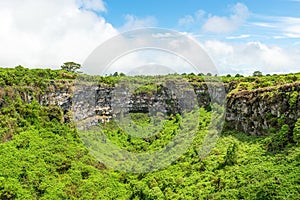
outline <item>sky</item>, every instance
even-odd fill
[[[71,61],[82,63],[95,48],[108,39],[120,33],[138,28],[151,27],[165,28],[181,32],[194,38],[203,48],[214,62],[220,74],[234,74],[238,73],[248,75],[257,70],[267,73],[279,73],[300,72],[300,0],[221,0],[114,0],[0,0],[0,67],[13,67],[19,65],[30,68],[51,68],[56,69],[66,61]]]

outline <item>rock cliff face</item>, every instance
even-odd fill
[[[229,94],[227,98],[227,107],[226,120],[229,127],[249,133],[253,135],[261,135],[267,133],[269,129],[274,128],[279,129],[284,124],[288,124],[292,130],[295,123],[300,116],[300,82],[296,82],[292,84],[286,84],[281,86],[257,89],[252,91],[243,91]]]
[[[85,123],[106,122],[120,114],[122,110],[128,112],[149,112],[162,111],[166,113],[180,113],[183,107],[191,107],[191,105],[184,105],[182,100],[188,97],[192,98],[187,102],[198,102],[198,105],[209,109],[210,97],[213,97],[215,101],[222,101],[222,89],[218,87],[210,87],[214,90],[210,90],[209,84],[200,83],[182,91],[178,88],[177,94],[162,85],[157,85],[157,90],[152,93],[139,93],[132,95],[121,90],[117,90],[119,94],[116,93],[116,88],[107,86],[103,87],[91,86],[79,89],[73,93],[71,88],[55,89],[57,90],[44,94],[40,99],[40,104],[45,105],[58,105],[63,109],[65,116],[65,121],[70,121],[68,113],[75,101],[76,105],[72,107],[77,113],[73,116],[76,120],[87,119],[96,115],[93,120]],[[234,91],[235,83],[226,84],[225,89],[227,94],[226,103],[226,124],[227,128],[233,128],[254,135],[260,135],[267,134],[269,129],[273,128],[278,129],[284,124],[288,124],[292,128],[297,120],[300,116],[300,82],[273,87],[257,89],[249,91],[247,90],[236,92]]]

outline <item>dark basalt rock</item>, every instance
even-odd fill
[[[180,113],[182,110],[182,106],[191,106],[189,105],[184,105],[178,96],[188,97],[191,91],[181,91],[180,95],[176,95],[166,87],[160,85],[160,90],[151,94],[147,93],[131,94],[125,91],[120,90],[121,94],[116,96],[114,92],[115,87],[103,86],[94,86],[91,88],[87,88],[73,92],[71,88],[55,89],[57,90],[42,95],[39,99],[40,104],[45,105],[59,105],[62,109],[64,113],[65,121],[70,121],[70,115],[67,114],[73,108],[76,112],[74,119],[79,120],[93,118],[89,123],[106,122],[115,117],[120,116],[121,111],[132,112],[155,112],[161,111],[168,114],[175,113]],[[254,135],[260,135],[267,134],[271,127],[278,129],[284,124],[288,124],[292,130],[295,123],[300,116],[300,82],[296,82],[291,84],[286,84],[279,86],[255,89],[256,90],[233,91],[237,84],[233,82],[225,84],[225,91],[228,93],[226,101],[226,115],[225,119],[227,128],[233,128]],[[208,109],[211,101],[211,95],[215,102],[222,101],[220,88],[216,87],[208,87],[209,84],[216,84],[214,83],[191,85],[197,99],[198,105]],[[295,91],[299,93],[296,97],[291,95]],[[76,105],[72,105],[75,101]],[[25,98],[30,99],[30,97]]]

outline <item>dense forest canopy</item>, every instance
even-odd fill
[[[19,66],[15,68],[0,68],[0,199],[134,199],[298,199],[300,195],[300,125],[299,118],[292,130],[283,123],[280,130],[271,130],[269,135],[257,136],[251,136],[247,133],[239,132],[225,128],[216,145],[207,157],[201,159],[197,152],[206,135],[211,113],[207,110],[200,108],[199,130],[195,139],[190,147],[180,158],[164,169],[148,173],[135,174],[115,170],[98,161],[91,155],[83,144],[72,121],[64,121],[64,115],[72,113],[64,113],[59,105],[51,105],[47,106],[39,104],[40,96],[46,93],[61,89],[71,84],[79,75],[71,70],[29,69]],[[133,152],[140,152],[153,151],[167,144],[175,134],[179,124],[178,116],[174,115],[169,117],[163,129],[154,137],[143,139],[129,136],[112,121],[105,125],[105,135],[118,146]],[[281,85],[300,81],[300,73],[263,76],[256,71],[252,76],[243,77],[239,76],[224,76],[220,77],[224,83],[232,83],[236,88],[230,93],[269,87],[276,87]],[[125,75],[116,73],[114,75],[103,77],[97,76],[89,78],[105,85],[113,85]],[[204,81],[203,76],[191,74],[168,76],[180,76],[193,84],[198,84]],[[133,117],[141,124],[147,124],[148,117],[143,114],[136,113]],[[151,91],[153,85],[149,84],[143,91]],[[30,101],[25,100],[30,95]]]

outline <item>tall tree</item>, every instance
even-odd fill
[[[253,74],[253,76],[262,76],[262,72],[258,71],[254,71]]]
[[[78,72],[78,71],[81,67],[81,65],[77,63],[73,62],[65,62],[61,67],[61,69],[65,70],[69,72]]]

